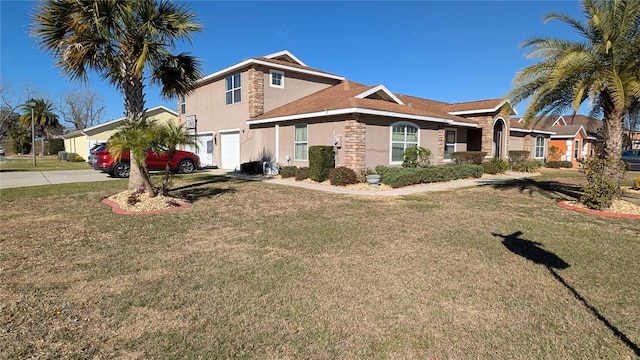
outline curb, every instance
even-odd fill
[[[573,210],[577,212],[587,213],[593,215],[611,218],[629,219],[633,219],[640,220],[640,215],[615,213],[584,208],[576,206],[569,204],[564,201],[559,201],[557,205],[565,209]]]
[[[111,207],[113,212],[117,214],[126,215],[142,215],[155,214],[166,213],[188,208],[192,205],[191,202],[186,202],[181,206],[166,208],[166,209],[146,211],[137,212],[133,211],[128,211],[123,209],[116,203],[106,198],[102,200],[103,205],[104,204]]]

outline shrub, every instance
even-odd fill
[[[549,147],[548,152],[548,159],[552,161],[559,161],[561,158],[561,150],[556,146],[553,145]]]
[[[456,152],[452,153],[452,157],[453,161],[457,164],[481,164],[487,152],[475,151],[466,151],[464,152]]]
[[[73,162],[85,162],[86,160],[81,156],[77,154],[75,154],[75,156],[73,160]]]
[[[252,175],[259,175],[263,173],[263,162],[261,161],[253,161],[249,162],[243,163],[240,166],[240,172],[245,174]]]
[[[280,168],[280,174],[282,178],[290,178],[295,177],[295,175],[297,167],[295,166],[284,166]]]
[[[570,161],[549,161],[544,165],[548,168],[572,168],[573,166],[572,162]]]
[[[636,190],[640,190],[640,176],[636,178],[635,178],[634,182],[632,186],[632,188]]]
[[[75,162],[76,157],[80,157],[82,159],[77,153],[67,153],[67,156],[66,161],[69,162]]]
[[[622,191],[620,186],[624,178],[625,170],[625,162],[611,158],[603,159],[593,158],[589,158],[582,161],[582,166],[581,171],[585,174],[588,183],[583,189],[583,194],[580,200],[588,208],[600,210],[605,209],[610,207],[613,201],[620,198]]]
[[[64,151],[65,149],[64,144],[64,140],[62,139],[50,139],[47,143],[47,153],[51,155],[52,154],[56,154],[60,151]]]
[[[350,184],[354,184],[358,183],[357,175],[356,175],[355,171],[349,168],[345,167],[338,167],[330,170],[329,176],[330,184],[338,186],[345,186]]]
[[[515,171],[524,172],[534,172],[539,169],[543,165],[541,161],[537,160],[527,160],[525,161],[517,162],[512,165],[512,169]]]
[[[403,154],[403,161],[402,166],[408,168],[425,167],[430,166],[432,153],[431,150],[421,147],[409,147]]]
[[[303,167],[299,168],[296,168],[295,173],[295,180],[301,181],[306,179],[309,178],[309,167]]]
[[[309,178],[318,182],[323,182],[329,177],[329,173],[335,166],[335,155],[333,146],[309,146]]]
[[[530,159],[530,151],[518,150],[512,150],[514,151],[509,151],[509,162],[513,163],[516,162],[521,162]]]
[[[368,168],[364,168],[366,169],[362,169],[357,173],[356,174],[357,180],[359,183],[363,183],[366,182],[366,176],[368,175],[375,174],[375,171],[372,170]]]
[[[498,165],[493,162],[484,162],[483,164],[482,162],[483,171],[484,173],[489,174],[496,174],[501,173],[503,172]]]
[[[381,177],[381,182],[395,188],[400,187],[424,183],[442,182],[473,177],[480,177],[483,173],[483,169],[481,165],[441,165],[424,168],[401,168],[380,166],[376,167],[376,171]]]

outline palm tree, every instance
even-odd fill
[[[195,14],[184,6],[165,0],[158,1],[152,0],[46,0],[37,9],[33,16],[34,24],[33,32],[43,50],[52,53],[63,73],[72,80],[87,81],[89,72],[94,71],[122,91],[126,118],[131,125],[145,120],[145,79],[152,85],[160,86],[162,96],[168,99],[192,91],[195,81],[200,78],[199,63],[195,58],[186,53],[175,54],[171,53],[178,41],[190,41],[192,33],[200,31],[202,27],[196,19]],[[132,171],[129,181],[129,189],[135,189],[148,182],[148,174],[139,173],[140,166],[131,166]],[[132,165],[144,160],[132,155]]]
[[[631,105],[640,98],[640,1],[608,0],[582,0],[582,10],[587,20],[583,22],[566,15],[553,13],[546,16],[545,21],[558,20],[572,26],[584,40],[574,41],[550,38],[533,38],[524,42],[523,47],[531,48],[530,57],[540,57],[541,61],[518,72],[514,80],[514,88],[508,95],[514,105],[530,98],[530,102],[523,116],[527,121],[535,121],[546,114],[561,114],[569,110],[576,113],[583,102],[590,98],[592,117],[602,115],[606,134],[606,155],[615,159],[620,159],[622,147],[622,127],[624,118]]]
[[[160,127],[158,137],[160,146],[168,152],[168,157],[163,178],[162,187],[162,195],[168,195],[169,185],[169,179],[171,171],[170,165],[175,155],[178,146],[191,146],[198,147],[198,143],[194,136],[185,132],[184,127],[185,123],[177,125],[173,122],[169,122],[164,126]]]
[[[44,156],[45,138],[50,138],[50,131],[61,126],[59,122],[58,115],[54,113],[55,108],[52,102],[41,98],[35,100],[35,107],[33,108],[34,124],[42,136],[42,144],[41,155]],[[22,113],[19,120],[24,126],[31,126],[32,108],[26,104],[21,107]],[[35,145],[34,143],[32,151],[35,151]]]
[[[157,193],[151,182],[149,172],[146,164],[147,150],[153,149],[154,141],[157,137],[157,126],[155,122],[144,119],[137,122],[127,122],[116,130],[116,131],[109,139],[108,144],[109,152],[118,163],[125,152],[130,152],[130,160],[137,159],[140,161],[120,165],[122,166],[129,166],[129,173],[135,167],[137,167],[137,172],[141,175],[142,185],[136,188],[144,187],[151,197],[155,197]]]
[[[576,112],[585,100],[590,99],[592,117],[602,116],[605,130],[606,156],[615,160],[620,160],[622,146],[623,122],[633,104],[640,99],[640,29],[640,1],[610,0],[582,0],[582,10],[586,18],[584,22],[566,15],[553,13],[546,16],[544,21],[557,20],[567,24],[577,31],[583,41],[574,41],[552,38],[533,38],[524,42],[522,47],[531,48],[530,57],[539,57],[541,61],[518,72],[514,80],[514,87],[508,96],[514,105],[530,98],[531,100],[523,116],[527,121],[535,121],[544,115],[553,114],[561,114],[569,110]]]

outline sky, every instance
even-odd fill
[[[367,85],[383,85],[393,92],[451,103],[504,97],[511,87],[514,76],[521,69],[535,62],[527,56],[527,49],[521,47],[522,42],[532,37],[554,37],[577,40],[575,30],[560,22],[543,23],[543,18],[547,13],[558,12],[583,19],[579,1],[477,1],[185,1],[186,6],[193,10],[204,27],[203,31],[194,35],[191,43],[180,44],[177,50],[189,52],[201,61],[203,75],[207,75],[250,58],[287,50],[307,65]],[[124,117],[123,100],[120,91],[95,74],[86,85],[65,78],[55,66],[55,58],[37,48],[37,41],[29,35],[31,19],[38,2],[0,0],[0,81],[17,90],[27,87],[36,90],[38,96],[59,104],[62,93],[78,89],[90,89],[100,95],[106,106],[102,122]],[[146,86],[146,106],[150,108],[161,105],[177,110],[176,100],[162,100],[157,88]],[[515,106],[518,113],[523,114],[526,103]],[[581,114],[589,111],[583,106]]]

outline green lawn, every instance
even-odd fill
[[[112,213],[100,200],[126,188],[126,181],[67,185],[35,187],[28,192],[17,189],[1,190],[0,270],[0,358],[228,358],[329,359],[340,358],[407,359],[633,359],[640,356],[640,226],[637,220],[610,219],[564,210],[556,205],[557,199],[575,197],[583,180],[579,172],[558,170],[526,181],[394,198],[348,196],[203,174],[177,177],[175,193],[195,200],[191,208],[167,214],[125,216]],[[629,196],[628,200],[639,204],[640,197]]]
[[[16,156],[18,155],[12,157],[12,159],[0,163],[0,172],[9,171],[45,171],[68,170],[87,170],[91,168],[86,161],[78,162],[62,162],[58,160],[57,156],[46,156],[44,157],[36,156],[36,168],[33,167],[33,159],[28,156]]]

